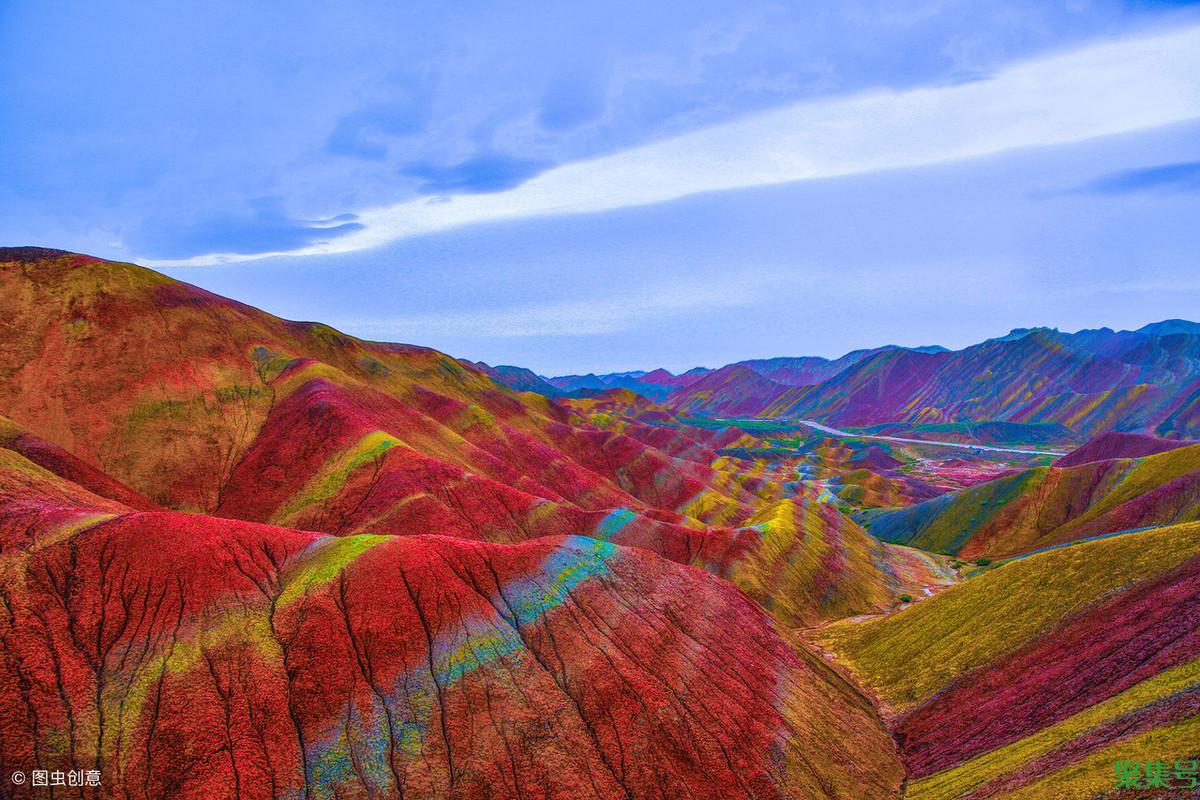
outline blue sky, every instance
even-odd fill
[[[1025,325],[1134,327],[1163,317],[1198,317],[1200,290],[1200,5],[1168,2],[929,2],[568,4],[231,3],[171,4],[5,0],[0,7],[0,243],[55,246],[141,263],[287,317],[322,320],[361,336],[427,344],[467,358],[527,365],[543,373],[721,364],[746,357],[839,353],[885,343],[963,345]]]

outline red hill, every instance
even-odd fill
[[[669,399],[669,404],[680,415],[700,414],[706,416],[754,416],[767,415],[770,409],[789,388],[760,375],[745,365],[733,364],[711,372],[673,394]]]
[[[74,486],[7,450],[0,453],[0,532],[6,567],[0,575],[6,622],[0,634],[0,764],[7,771],[98,769],[107,795],[187,798],[242,797],[627,797],[766,798],[832,796],[832,787],[853,786],[856,798],[895,797],[902,777],[893,744],[865,699],[814,657],[788,647],[764,612],[723,581],[639,550],[584,537],[550,537],[510,546],[431,536],[326,535],[194,514],[132,512]],[[36,788],[6,785],[5,797],[39,798]]]
[[[792,575],[803,549],[776,547],[751,521],[764,504],[754,488],[727,482],[711,465],[707,431],[699,439],[635,426],[599,426],[575,408],[532,393],[518,394],[465,364],[428,348],[363,341],[318,324],[289,322],[133,265],[57,253],[48,259],[10,262],[0,267],[0,311],[12,324],[9,348],[0,352],[0,369],[14,378],[0,385],[0,401],[14,419],[165,507],[344,535],[364,532],[403,535],[438,533],[481,541],[516,542],[547,535],[589,534],[620,544],[633,545],[737,579],[760,599],[779,589],[779,579],[757,575]],[[934,576],[903,569],[897,583],[885,549],[877,563],[864,558],[836,572],[837,597],[861,598],[854,611],[879,610]],[[832,519],[820,526],[835,543],[848,536],[856,543],[837,552],[860,553],[870,540],[857,526],[841,526]],[[763,547],[767,556],[749,571],[741,567]],[[802,597],[803,621],[815,621],[812,606]]]
[[[1076,466],[1090,462],[1124,458],[1138,458],[1193,444],[1193,442],[1165,439],[1141,434],[1110,431],[1100,435],[1071,453],[1056,460],[1053,464],[1058,467]]]

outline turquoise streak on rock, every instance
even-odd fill
[[[434,639],[432,675],[423,659],[397,677],[385,700],[392,711],[394,729],[389,734],[387,719],[373,697],[367,701],[371,710],[364,716],[353,699],[346,713],[346,726],[338,725],[308,747],[308,779],[314,798],[334,798],[340,785],[351,780],[351,749],[370,780],[380,790],[390,785],[389,740],[393,740],[397,761],[420,758],[423,740],[432,722],[437,694],[475,670],[498,661],[524,648],[522,636],[507,619],[485,611],[468,615],[461,624],[441,630]],[[503,611],[510,607],[519,627],[538,623],[546,614],[563,605],[571,591],[589,579],[609,572],[609,560],[616,552],[616,545],[590,537],[574,536],[550,553],[532,574],[507,582],[496,602]]]
[[[593,535],[597,538],[609,540],[616,535],[628,525],[635,520],[637,516],[633,510],[619,508],[609,512],[598,524]]]

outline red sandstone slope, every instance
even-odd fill
[[[538,499],[567,500],[589,512],[628,506],[671,509],[701,491],[711,472],[704,464],[680,461],[621,435],[574,427],[565,408],[525,403],[484,376],[435,351],[409,346],[366,343],[314,324],[290,323],[140,268],[64,254],[34,260],[9,262],[0,269],[0,305],[11,322],[0,359],[0,405],[16,419],[171,507],[210,510],[221,504],[235,470],[255,446],[271,448],[283,437],[307,438],[314,443],[310,472],[346,457],[359,441],[322,436],[332,426],[348,436],[365,436],[380,428],[418,452],[454,469],[513,487]],[[294,491],[303,488],[293,473],[288,477]],[[287,461],[291,474],[305,466]]]
[[[587,534],[619,544],[641,546],[681,563],[701,565],[722,576],[746,576],[738,583],[766,603],[779,581],[752,578],[743,567],[750,559],[769,576],[807,575],[820,564],[833,576],[822,598],[804,597],[787,604],[805,615],[781,620],[787,625],[810,624],[833,610],[856,614],[882,610],[936,576],[895,548],[880,548],[855,525],[822,524],[834,555],[820,562],[801,546],[792,518],[819,519],[802,496],[796,509],[772,509],[771,522],[757,525],[756,515],[775,500],[713,469],[709,432],[664,434],[642,424],[608,428],[591,424],[580,411],[533,394],[517,394],[449,356],[420,347],[365,342],[317,324],[288,322],[144,269],[70,254],[0,251],[0,325],[6,325],[0,359],[0,411],[167,507],[331,533],[440,534],[494,542],[518,542],[546,535]]]
[[[69,483],[11,451],[0,451],[0,600],[0,771],[100,769],[106,796],[198,798],[667,798],[897,797],[902,773],[891,741],[865,700],[808,653],[789,649],[763,612],[720,579],[645,552],[582,537],[550,538],[509,546],[434,537],[332,536],[192,514],[132,512]],[[39,797],[29,785],[6,788],[6,797]]]
[[[100,496],[139,510],[158,510],[158,506],[128,487],[63,449],[25,430],[5,417],[0,416],[0,448],[10,450],[35,464]]]
[[[1054,467],[1069,467],[1097,461],[1143,457],[1196,443],[1196,442],[1173,440],[1138,434],[1111,431],[1103,434],[1089,441],[1074,451],[1055,460]]]
[[[623,435],[575,426],[568,410],[534,397],[524,399],[455,360],[427,348],[365,342],[316,324],[288,322],[138,267],[68,254],[13,260],[0,249],[0,320],[5,344],[0,353],[0,405],[12,419],[171,508],[216,509],[232,473],[270,423],[312,398],[308,416],[355,417],[359,428],[386,422],[391,433],[430,457],[550,500],[565,497],[585,509],[607,509],[627,503],[670,508],[700,491],[712,473],[706,465],[681,461]]]

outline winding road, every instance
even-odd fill
[[[795,422],[829,434],[845,438],[850,438],[882,440],[902,443],[986,451],[1038,455],[1063,456],[1067,453],[1054,451],[999,447],[966,443],[950,442],[878,435],[873,435],[854,433],[837,429],[812,420],[796,419]],[[771,421],[781,421],[775,418]]]

